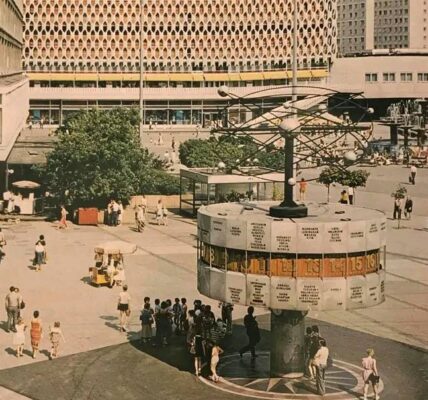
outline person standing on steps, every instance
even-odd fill
[[[260,340],[260,333],[258,325],[256,319],[253,315],[254,311],[254,307],[250,306],[247,310],[247,314],[244,318],[244,324],[246,328],[246,332],[249,340],[248,344],[239,350],[240,357],[249,350],[251,353],[252,359],[255,359],[257,356],[255,352],[255,347]]]

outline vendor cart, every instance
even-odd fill
[[[131,243],[119,241],[113,241],[101,244],[95,247],[95,266],[89,268],[90,278],[90,283],[95,286],[107,285],[111,287],[115,284],[115,281],[121,282],[123,278],[120,277],[125,275],[123,271],[124,265],[124,255],[134,253],[136,249],[136,245]]]

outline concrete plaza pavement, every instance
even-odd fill
[[[196,291],[196,223],[192,220],[172,214],[168,226],[149,225],[145,232],[139,234],[130,226],[122,226],[117,228],[76,226],[64,231],[58,231],[52,224],[44,222],[23,222],[3,225],[8,244],[6,248],[7,255],[0,265],[1,275],[0,292],[6,295],[11,284],[19,287],[27,305],[22,314],[28,323],[33,310],[40,309],[46,332],[49,324],[57,320],[61,322],[66,341],[61,347],[62,356],[69,355],[121,344],[137,338],[139,327],[138,312],[145,296],[164,299],[184,296],[191,302],[196,298],[203,298]],[[419,169],[417,186],[408,186],[415,200],[415,212],[411,221],[403,221],[401,229],[397,229],[396,221],[388,220],[386,303],[377,307],[349,312],[312,312],[309,316],[325,323],[373,335],[373,342],[376,337],[388,339],[427,350],[426,326],[428,326],[428,248],[425,244],[428,237],[427,183],[428,179],[428,169]],[[138,245],[138,252],[125,258],[126,276],[132,298],[131,332],[124,334],[118,331],[116,306],[119,289],[96,288],[88,284],[88,268],[93,265],[93,248],[97,243],[115,239],[131,241]],[[384,210],[390,217],[392,207],[391,188],[398,182],[407,180],[408,168],[389,166],[369,169],[372,173],[367,188],[356,192],[357,205]],[[30,356],[28,335],[25,356],[18,359],[13,354],[12,335],[5,332],[5,322],[0,333],[0,370],[47,360],[48,341],[46,333],[41,343],[42,354],[34,361]],[[48,264],[41,272],[36,273],[31,266],[35,242],[41,233],[47,238]],[[325,201],[326,189],[320,185],[311,183],[308,190],[308,201]],[[245,313],[244,307],[235,307],[234,319],[240,319]],[[335,187],[330,198],[335,199],[340,188]],[[217,311],[216,302],[205,299]],[[406,357],[406,346],[399,351]],[[7,379],[0,380],[1,384],[7,385]],[[361,343],[361,352],[368,345]],[[11,372],[5,372],[5,376],[10,376]],[[261,309],[260,314],[267,313]]]

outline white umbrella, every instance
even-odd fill
[[[15,182],[12,183],[12,186],[23,189],[36,189],[40,187],[41,185],[38,183],[32,181],[28,181],[24,180],[23,181],[19,181]]]
[[[95,248],[95,252],[103,254],[131,254],[135,252],[137,248],[135,244],[127,242],[121,241],[110,241],[97,245]]]

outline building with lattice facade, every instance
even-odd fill
[[[17,137],[24,126],[28,115],[28,81],[22,73],[22,65],[21,61],[23,45],[23,24],[22,1],[14,0],[0,0],[0,176],[4,177],[7,170],[5,162]],[[0,191],[4,186],[4,179],[0,179]]]
[[[140,76],[140,43],[143,51],[143,86],[148,89],[154,88],[163,90],[146,90],[144,96],[145,123],[152,121],[159,124],[205,124],[213,119],[214,108],[225,101],[216,95],[207,94],[207,90],[225,84],[239,88],[288,84],[292,79],[291,62],[293,19],[293,0],[163,0],[24,0],[25,20],[23,62],[31,81],[31,107],[34,118],[61,124],[63,116],[81,107],[124,105],[137,105]],[[297,52],[299,68],[298,81],[315,84],[326,80],[329,65],[336,57],[336,0],[298,0]],[[183,89],[187,90],[183,101]]]
[[[337,5],[338,25],[338,54],[342,55],[374,49],[398,49],[402,48],[421,49],[428,47],[427,31],[428,27],[428,0],[384,0],[380,1],[366,0],[339,0]]]
[[[238,0],[232,1],[214,0],[58,0],[25,0],[25,41],[24,62],[26,70],[60,70],[73,67],[78,70],[133,71],[139,68],[140,30],[142,21],[143,31],[144,66],[147,71],[254,70],[280,68],[290,65],[293,22],[292,18],[293,0]],[[336,56],[336,0],[299,0],[298,57],[301,64],[327,63]]]

